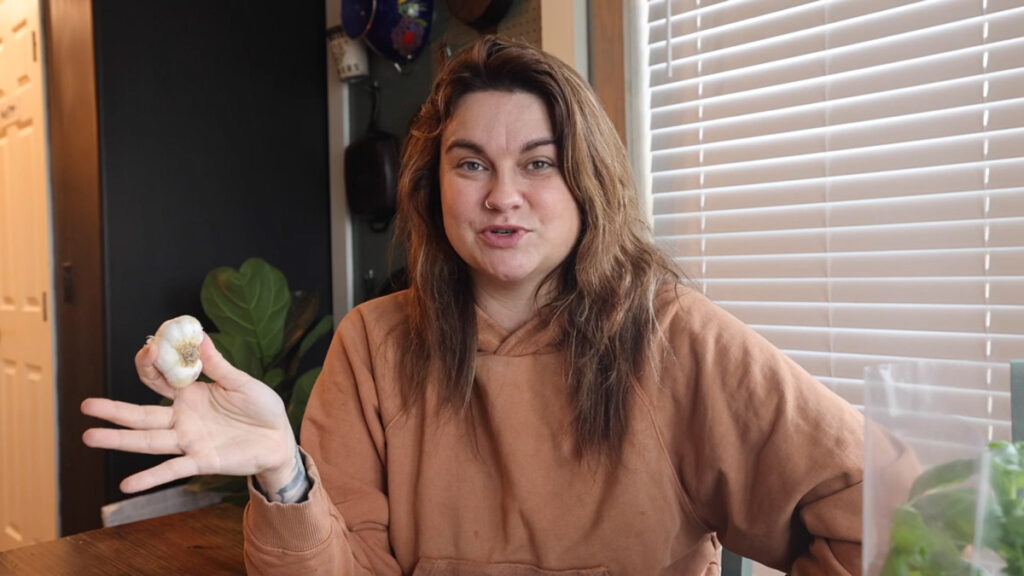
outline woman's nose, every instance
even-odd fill
[[[522,188],[522,182],[512,174],[505,172],[496,174],[484,202],[485,208],[492,210],[504,211],[515,209],[522,205],[523,201]]]

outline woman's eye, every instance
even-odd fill
[[[529,162],[528,167],[532,170],[537,171],[546,169],[554,166],[553,163],[547,160],[534,160]]]
[[[458,166],[461,169],[473,172],[482,170],[484,167],[482,163],[472,160],[467,160],[459,163]]]

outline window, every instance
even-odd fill
[[[863,404],[863,368],[885,362],[927,359],[973,365],[982,376],[945,400],[987,428],[990,439],[1009,439],[1009,361],[1024,357],[1024,7],[1018,0],[822,0],[658,0],[645,6],[649,115],[651,207],[656,238],[709,297],[763,334],[821,381],[854,404]]]

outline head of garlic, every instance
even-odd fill
[[[204,337],[202,326],[196,318],[188,315],[184,315],[165,321],[147,345],[156,346],[159,352],[155,365],[170,385],[176,388],[183,388],[196,381],[202,370],[202,363],[200,359],[199,345]]]

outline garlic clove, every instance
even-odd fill
[[[148,344],[158,348],[158,355],[155,365],[170,385],[179,389],[186,387],[196,380],[202,371],[202,363],[200,359],[199,345],[204,337],[202,326],[196,318],[188,315],[182,315],[163,323]]]

